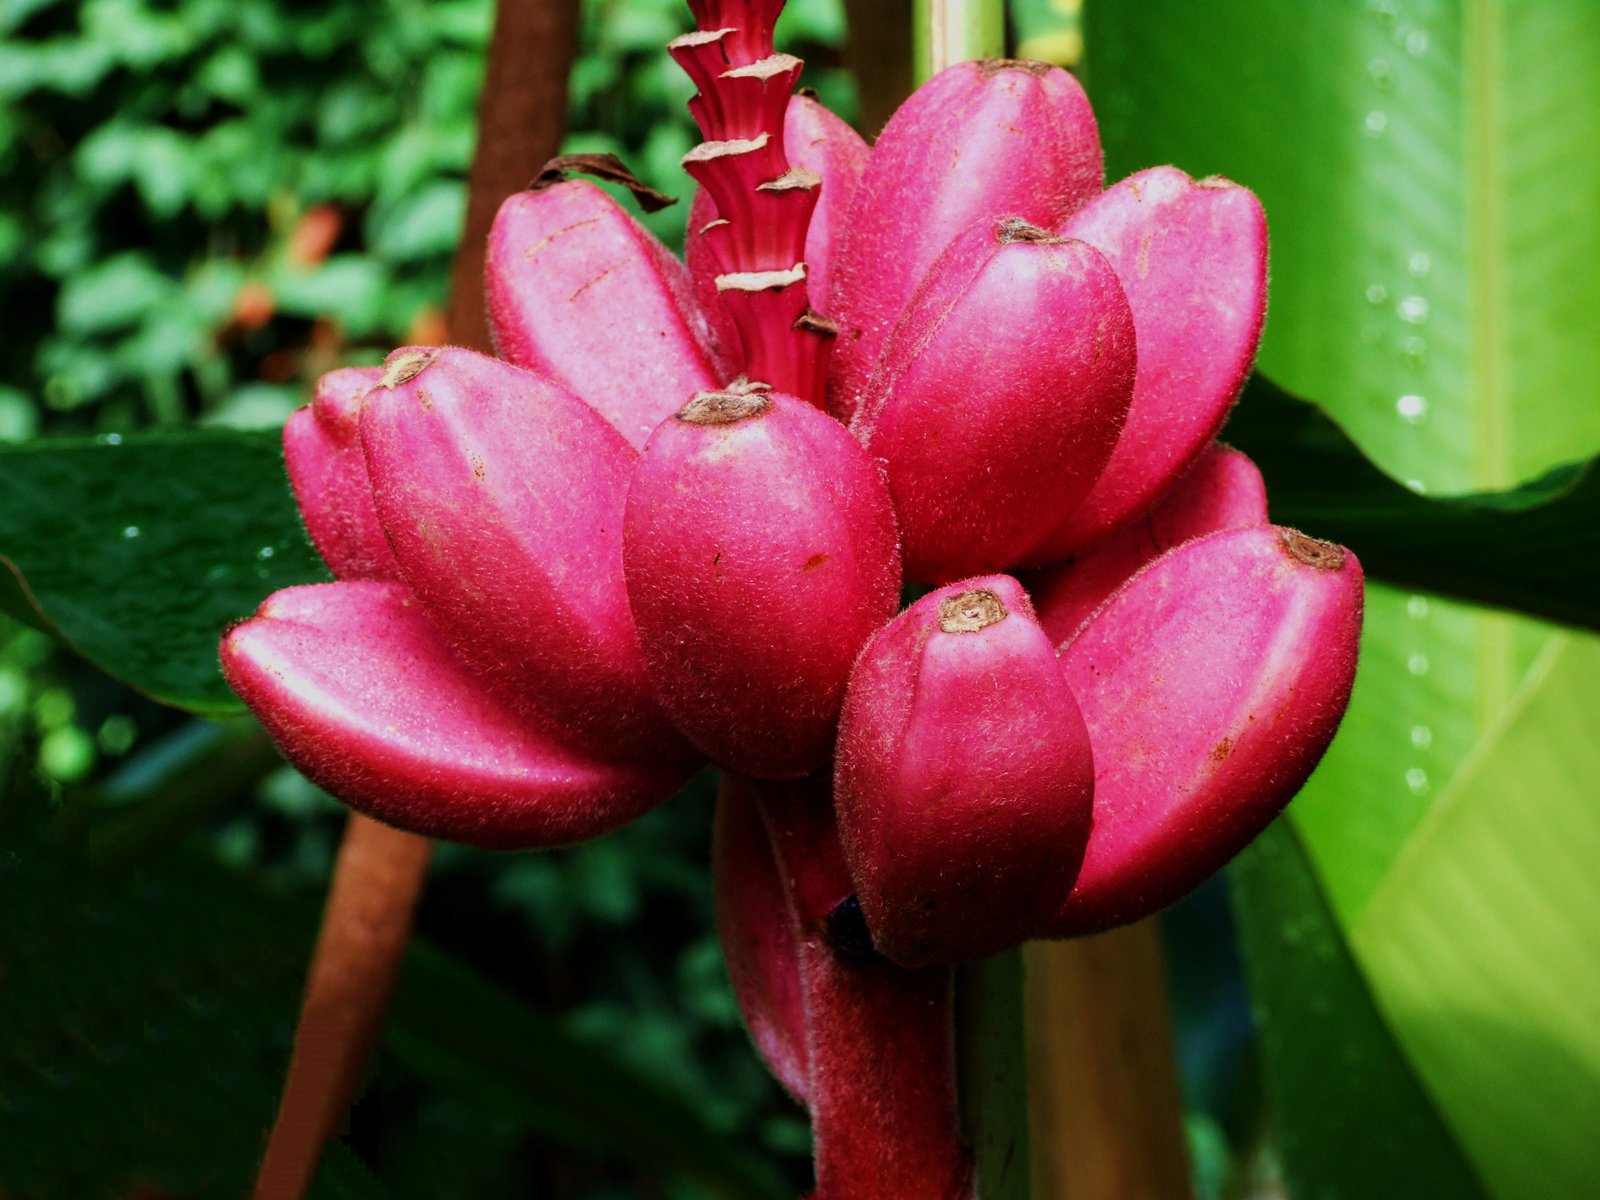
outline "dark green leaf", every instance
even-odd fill
[[[1293,1195],[1329,1200],[1374,1200],[1403,1196],[1410,1200],[1483,1200],[1485,1192],[1382,1017],[1331,913],[1291,822],[1279,820],[1239,860],[1233,869],[1243,947],[1251,968],[1252,990],[1269,1086],[1277,1111],[1277,1132]]]
[[[1582,627],[1600,629],[1600,472],[1593,461],[1559,467],[1515,490],[1431,498],[1406,487],[1378,468],[1327,415],[1257,374],[1223,436],[1252,456],[1266,476],[1273,520],[1351,547],[1370,576],[1395,584],[1523,612]]]
[[[244,1196],[274,1107],[315,915],[312,907],[256,903],[217,868],[164,861],[155,869],[100,885],[40,846],[11,847],[0,859],[0,891],[7,917],[0,924],[0,1125],[0,1192],[20,1197],[79,1197],[94,1200],[148,1191],[199,1198]]]
[[[964,1131],[973,1149],[979,1195],[986,1200],[1027,1200],[1031,1193],[1031,1171],[1023,952],[1020,948],[959,969],[956,980],[957,1055]]]
[[[641,1074],[597,1040],[573,1037],[558,1021],[538,1013],[424,945],[413,946],[394,1000],[386,1044],[416,1069],[475,1101],[567,1144],[636,1161],[669,1176],[697,1183],[708,1195],[729,1200],[786,1200],[789,1194],[779,1174],[761,1160],[710,1129],[700,1113],[654,1079]]]
[[[0,891],[8,918],[0,926],[0,1121],[0,1191],[21,1197],[94,1197],[130,1194],[136,1182],[186,1197],[243,1196],[274,1107],[317,915],[314,903],[277,894],[247,876],[190,853],[171,854],[135,873],[83,874],[36,845],[0,858]],[[386,1033],[385,1050],[478,1125],[537,1135],[586,1152],[636,1163],[725,1200],[786,1200],[791,1195],[772,1168],[708,1124],[692,1103],[624,1062],[616,1049],[543,1014],[422,942],[409,950]],[[334,1145],[323,1165],[318,1195],[363,1198],[384,1193],[344,1148]]]
[[[217,668],[216,644],[227,623],[248,616],[268,593],[283,587],[327,577],[305,537],[286,483],[277,434],[207,431],[40,443],[0,449],[0,565],[11,567],[34,611],[21,610],[22,618],[47,622],[64,640],[103,670],[165,703],[210,715],[241,711]],[[20,597],[15,588],[0,588],[0,602],[13,612]]]

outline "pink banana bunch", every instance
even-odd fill
[[[451,348],[397,350],[382,368],[335,371],[285,427],[285,461],[308,531],[337,581],[279,592],[222,640],[226,677],[302,772],[355,807],[404,829],[484,846],[527,849],[600,836],[665,800],[708,760],[725,769],[714,844],[719,920],[735,989],[758,1049],[814,1119],[819,1199],[970,1196],[970,1167],[956,1120],[948,968],[1039,937],[1075,936],[1139,918],[1177,899],[1223,865],[1290,800],[1326,749],[1350,696],[1361,621],[1363,574],[1350,552],[1269,523],[1261,475],[1244,455],[1214,441],[1253,361],[1265,307],[1266,225],[1253,194],[1228,182],[1155,167],[1105,189],[1094,113],[1071,75],[1035,62],[959,63],[908,99],[872,147],[813,99],[792,94],[802,66],[771,43],[782,0],[690,0],[698,26],[669,48],[700,89],[690,106],[706,138],[684,161],[699,185],[681,263],[595,185],[553,170],[502,206],[489,241],[485,284],[499,358]],[[903,582],[933,587],[901,611]]]

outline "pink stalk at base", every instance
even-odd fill
[[[805,1092],[813,1130],[816,1188],[810,1200],[973,1200],[971,1157],[961,1137],[956,1094],[951,971],[947,968],[904,969],[879,956],[850,929],[851,918],[839,916],[853,886],[842,857],[826,784],[812,781],[786,784],[758,783],[725,774],[719,801],[719,826],[743,828],[752,843],[759,822],[769,840],[766,856],[744,866],[750,870],[772,870],[788,902],[788,919],[780,934],[791,941],[805,1023],[807,1078]]]
[[[731,983],[751,1039],[774,1076],[803,1107],[809,1103],[810,1069],[799,943],[787,889],[774,861],[771,839],[758,804],[753,800],[758,785],[723,775],[713,826],[712,857],[717,926]]]

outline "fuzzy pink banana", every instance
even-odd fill
[[[312,404],[292,413],[284,427],[284,455],[289,478],[309,536],[329,569],[340,579],[400,579],[400,575],[374,507],[359,435],[360,409],[365,393],[382,378],[382,368],[346,368],[323,375],[317,382]]]
[[[221,646],[222,667],[230,684],[258,716],[286,755],[308,778],[375,818],[421,834],[500,849],[556,845],[598,836],[633,819],[677,791],[693,768],[610,764],[559,743],[499,700],[456,658],[403,585],[377,582],[342,582],[286,589],[269,598],[254,617],[230,629]]]
[[[1213,532],[1267,524],[1268,516],[1264,480],[1252,461],[1241,451],[1214,443],[1151,509],[1121,526],[1089,551],[1058,566],[1023,577],[1043,627],[1056,644],[1067,641],[1114,592],[1151,559],[1184,542]]]
[[[826,315],[836,264],[836,251],[870,153],[867,144],[853,128],[812,97],[801,94],[791,99],[785,126],[785,139],[788,156],[794,166],[815,172],[822,182],[816,207],[813,212],[804,244],[811,306]]]
[[[1268,526],[1217,533],[1185,543],[1153,561],[1127,583],[1059,653],[1087,724],[1096,762],[1094,820],[1081,872],[1051,931],[1058,937],[1098,930],[1138,919],[1176,900],[1219,869],[1276,816],[1312,772],[1342,719],[1354,678],[1363,606],[1363,575],[1353,553],[1288,529]]]
[[[576,745],[614,759],[686,758],[690,753],[653,698],[629,608],[622,572],[622,518],[628,482],[637,454],[617,431],[572,393],[536,375],[466,350],[448,348],[393,356],[383,379],[368,395],[361,415],[361,436],[378,512],[405,580],[452,647],[503,693]]]
[[[719,801],[722,825],[764,823],[771,846],[765,861],[773,864],[789,905],[789,921],[773,934],[792,941],[805,1018],[808,1108],[811,1114],[817,1184],[813,1200],[972,1200],[971,1161],[960,1134],[955,1084],[951,972],[946,968],[903,970],[842,933],[838,916],[851,891],[824,782],[756,783],[725,774]],[[757,815],[729,813],[729,809],[755,809]]]
[[[830,406],[846,418],[853,413],[885,341],[928,269],[956,236],[980,220],[1011,215],[1051,230],[1100,191],[1103,161],[1094,116],[1080,85],[1066,72],[1037,62],[988,61],[954,64],[923,86],[894,114],[875,145],[839,245],[828,310],[841,327],[832,362]]]
[[[1042,933],[1072,888],[1089,830],[1095,771],[1088,734],[1055,652],[1019,582],[1004,575],[966,581],[928,594],[885,626],[866,646],[854,667],[841,720],[835,771],[835,796],[841,835],[868,927],[878,950],[904,967],[975,960],[1008,949]]]
[[[809,303],[820,313],[827,314],[835,249],[869,153],[866,142],[847,124],[811,97],[799,94],[790,100],[785,120],[785,142],[790,163],[815,173],[822,183],[806,237],[804,255]],[[716,234],[719,215],[709,192],[700,188],[692,200],[686,239],[686,258],[701,308],[710,317],[717,347],[724,361],[733,361],[741,345],[716,285],[716,277],[723,269],[709,240]]]
[[[1114,272],[1099,252],[1082,242],[1056,238],[1019,218],[985,218],[959,235],[935,262],[886,343],[881,363],[864,393],[852,427],[872,455],[883,464],[902,532],[907,578],[939,582],[1012,567],[1085,496],[1113,453],[1133,391],[1136,366],[1134,320]]]
[[[1266,304],[1267,230],[1260,203],[1250,191],[1218,177],[1195,181],[1174,167],[1158,167],[1135,174],[1115,185],[1060,227],[1063,234],[1095,245],[1114,266],[1133,312],[1138,340],[1138,379],[1124,432],[1102,477],[1033,558],[1047,564],[1083,549],[1148,507],[1217,435],[1245,380],[1260,339]]]
[[[710,332],[693,299],[692,286],[684,267],[646,230],[594,184],[575,179],[516,194],[505,200],[492,227],[485,266],[488,309],[497,349],[506,362],[538,371],[586,401],[636,448],[642,446],[653,429],[695,393],[718,384],[707,346]]]
[[[623,542],[628,592],[649,671],[664,708],[692,742],[721,764],[761,777],[795,777],[825,765],[851,665],[865,639],[898,607],[900,568],[892,505],[878,471],[847,431],[819,410],[781,393],[744,389],[702,394],[657,429],[640,459],[628,495]]]

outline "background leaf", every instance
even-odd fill
[[[1308,1195],[1383,1197],[1403,1194],[1421,1200],[1480,1200],[1485,1194],[1429,1094],[1421,1086],[1371,996],[1367,983],[1328,907],[1292,821],[1278,820],[1239,858],[1232,872],[1243,947],[1252,968],[1252,1000],[1262,1035],[1265,1068],[1276,1103],[1282,1150],[1295,1179],[1316,1181]]]
[[[111,877],[73,875],[62,857],[35,852],[0,859],[0,891],[12,916],[0,926],[0,965],[6,977],[4,1020],[0,1022],[0,1106],[8,1132],[0,1144],[0,1188],[16,1196],[123,1196],[135,1183],[189,1198],[244,1195],[275,1101],[317,915],[316,903],[279,894],[186,849]],[[384,1052],[463,1106],[482,1135],[499,1128],[501,1138],[535,1134],[595,1154],[635,1161],[695,1189],[688,1195],[736,1200],[781,1200],[791,1194],[773,1168],[710,1126],[696,1105],[625,1062],[613,1047],[538,1012],[426,944],[410,949],[385,1037]],[[348,1151],[335,1145],[321,1172],[319,1195],[365,1197],[386,1194]],[[62,1138],[71,1138],[74,1153],[61,1154]]]
[[[1273,233],[1273,292],[1260,366],[1269,377],[1318,402],[1385,471],[1428,493],[1493,492],[1593,452],[1600,436],[1593,386],[1600,349],[1600,226],[1588,214],[1600,186],[1600,7],[1577,0],[1530,6],[1451,0],[1376,0],[1293,6],[1250,0],[1195,6],[1176,0],[1092,0],[1085,11],[1088,72],[1113,178],[1158,161],[1232,177],[1261,194]],[[1434,999],[1399,1019],[1400,978],[1377,969],[1387,952],[1367,937],[1367,911],[1433,824],[1432,810],[1498,723],[1553,634],[1548,627],[1386,587],[1370,588],[1361,672],[1345,727],[1290,817],[1338,929],[1357,938],[1353,954],[1405,1060],[1424,1066],[1448,1001],[1428,981],[1411,981]],[[1508,1091],[1542,1095],[1549,1057],[1498,1055],[1500,1072],[1422,1070],[1420,1080],[1493,1196],[1505,1196],[1529,1145],[1569,1154],[1533,1126],[1535,1106],[1508,1113],[1496,1097]],[[1543,1008],[1524,1012],[1516,979],[1525,962],[1486,936],[1473,965],[1481,972],[1482,1036],[1509,1039],[1528,1024],[1589,1076],[1582,971],[1556,972]],[[1478,943],[1484,908],[1524,913],[1532,895],[1560,934],[1523,931],[1532,940],[1580,937],[1585,926],[1559,879],[1492,871],[1473,881],[1481,906],[1439,911],[1427,934],[1446,958]],[[1544,593],[1554,571],[1582,583],[1583,551],[1575,562],[1530,563],[1509,519],[1471,554],[1503,575],[1499,594],[1522,589],[1549,615],[1567,593]],[[1303,1195],[1372,1196],[1327,1171],[1328,1153],[1311,1154],[1302,1139],[1286,1166]],[[1370,539],[1382,562],[1384,514],[1308,509],[1306,531]],[[1566,812],[1592,807],[1592,783],[1550,772],[1544,803]],[[1509,790],[1476,793],[1472,807],[1514,821],[1527,781]],[[1294,510],[1297,482],[1278,475],[1286,513]],[[1425,528],[1433,509],[1416,509],[1405,521]],[[1397,562],[1400,578],[1438,586]],[[1266,1046],[1281,1048],[1267,1009]],[[1528,736],[1549,741],[1563,735],[1553,725]],[[1358,1159],[1367,1149],[1358,1138],[1341,1145]],[[1491,1130],[1485,1112],[1517,1119]],[[1330,1045],[1322,1069],[1342,1069]],[[1573,1156],[1559,1170],[1580,1170],[1588,1160]]]
[[[221,677],[215,652],[225,625],[249,615],[269,591],[327,577],[306,539],[288,489],[277,434],[188,431],[0,447],[0,562],[20,576],[32,605],[69,644],[104,670],[167,704],[211,715],[243,711]]]
[[[1589,1195],[1600,1178],[1600,1140],[1593,1136],[1600,1116],[1600,906],[1595,903],[1595,865],[1600,862],[1600,806],[1593,802],[1595,781],[1600,775],[1600,647],[1593,639],[1556,637],[1547,644],[1520,693],[1416,831],[1351,930],[1351,939],[1391,1021],[1497,1196],[1522,1200]]]
[[[1370,577],[1594,629],[1600,628],[1600,464],[1596,460],[1559,466],[1517,489],[1427,498],[1384,473],[1321,409],[1287,394],[1259,374],[1252,377],[1223,437],[1253,457],[1266,477],[1273,519],[1354,548]]]
[[[559,1022],[536,1013],[496,987],[478,979],[422,944],[410,951],[390,1015],[386,1043],[419,1070],[447,1082],[457,1092],[573,1146],[598,1153],[619,1154],[670,1176],[696,1183],[704,1195],[725,1200],[788,1200],[782,1177],[759,1158],[713,1132],[702,1115],[660,1083],[629,1066],[596,1038],[576,1037]]]

